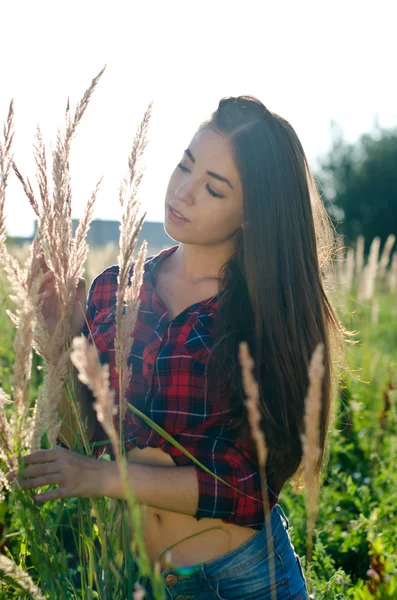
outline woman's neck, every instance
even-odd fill
[[[186,283],[194,284],[206,279],[219,279],[220,275],[220,271],[223,266],[234,254],[236,245],[234,238],[216,246],[205,246],[181,243],[177,250],[168,258],[165,270]]]

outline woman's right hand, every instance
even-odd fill
[[[39,291],[39,303],[41,303],[41,313],[46,323],[50,335],[53,335],[61,316],[61,311],[59,298],[56,290],[54,273],[50,269],[45,259],[43,251],[40,257],[40,264],[43,271],[44,275]],[[75,303],[73,309],[72,325],[73,335],[80,335],[82,329],[85,323],[86,301],[86,283],[84,278],[80,278],[75,293]]]

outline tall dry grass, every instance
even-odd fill
[[[320,453],[320,421],[322,396],[321,392],[323,376],[325,371],[323,361],[323,344],[318,344],[313,353],[309,368],[309,387],[307,396],[305,400],[304,431],[302,435],[302,441],[307,513],[307,562],[312,561],[313,532],[318,512],[320,486],[315,474],[318,457]],[[245,402],[247,410],[252,436],[256,443],[258,462],[260,473],[265,517],[270,514],[270,510],[266,479],[266,464],[268,453],[265,436],[259,425],[261,421],[259,387],[253,375],[254,367],[254,362],[249,352],[247,343],[240,343],[240,361],[242,372],[244,389],[247,397]],[[271,592],[272,600],[277,598],[271,521],[269,517],[266,521],[267,546],[269,553]]]
[[[239,353],[239,359],[242,370],[242,377],[243,385],[246,395],[245,403],[252,436],[255,441],[257,450],[258,463],[260,471],[261,487],[265,520],[267,546],[269,554],[270,572],[271,600],[277,600],[277,596],[275,576],[275,570],[272,533],[270,513],[270,508],[267,485],[266,468],[266,463],[268,455],[268,451],[264,432],[260,428],[261,417],[260,406],[260,395],[258,383],[255,379],[254,374],[254,362],[249,352],[248,343],[244,342],[240,344]]]
[[[358,236],[355,248],[345,246],[342,236],[340,240],[340,249],[335,261],[335,267],[330,273],[327,280],[328,287],[341,295],[353,294],[358,302],[372,300],[375,296],[375,290],[377,286],[386,291],[393,292],[397,290],[396,282],[397,274],[397,249],[392,253],[396,238],[395,234],[390,234],[384,244],[381,256],[379,254],[381,241],[378,235],[373,238],[369,246],[367,261],[364,260],[365,240],[363,235]]]
[[[46,600],[42,592],[35,584],[29,575],[12,560],[1,554],[0,555],[0,570],[6,575],[18,583],[18,587],[23,591],[27,592],[34,600]]]
[[[71,142],[104,69],[93,79],[71,118],[69,100],[66,109],[64,133],[58,132],[56,148],[53,153],[52,170],[53,181],[52,190],[48,179],[45,146],[38,126],[34,150],[40,199],[37,199],[29,181],[24,178],[13,160],[12,147],[14,113],[12,100],[4,130],[4,141],[0,147],[0,256],[16,301],[17,311],[8,314],[17,328],[14,347],[14,373],[11,399],[2,389],[0,393],[0,458],[8,470],[21,463],[23,455],[44,446],[49,447],[56,445],[62,422],[59,418],[60,399],[72,376],[72,365],[78,366],[80,379],[88,384],[96,397],[94,407],[101,422],[112,439],[130,510],[129,534],[127,551],[129,563],[136,562],[144,576],[150,576],[158,598],[163,597],[158,569],[151,570],[143,540],[142,524],[143,519],[127,478],[125,460],[114,430],[110,425],[115,407],[107,380],[106,366],[99,366],[95,347],[88,347],[87,341],[75,337],[75,314],[79,309],[85,316],[85,306],[76,302],[76,291],[82,278],[88,250],[86,237],[92,218],[100,181],[95,187],[74,235],[72,231],[71,210],[72,194],[69,169]],[[116,325],[117,329],[116,340],[117,368],[120,378],[119,408],[123,416],[126,410],[125,389],[131,372],[127,362],[132,342],[129,332],[133,330],[139,305],[138,296],[142,280],[143,264],[146,253],[146,241],[142,245],[131,281],[129,272],[138,235],[145,216],[140,216],[139,187],[143,174],[140,164],[147,141],[146,137],[152,108],[150,104],[138,128],[128,162],[128,173],[120,185],[119,198],[122,207]],[[5,231],[5,204],[7,183],[12,167],[19,180],[37,217],[38,227],[24,266],[7,249]],[[42,252],[55,278],[55,288],[59,303],[59,315],[54,331],[50,331],[38,295],[43,275],[41,264]],[[39,538],[35,539],[35,528],[31,527],[38,510],[32,506],[31,493],[21,494],[11,489],[5,477],[5,471],[1,470],[0,483],[8,494],[16,493],[29,545],[40,547]],[[102,503],[91,501],[91,508],[95,515],[103,553],[102,572],[106,572],[107,586],[111,585],[111,577],[120,579],[109,556],[105,525],[111,522]],[[45,369],[44,384],[31,408],[28,395],[33,350],[43,358]],[[91,453],[78,403],[75,397],[70,399],[78,419],[83,445],[79,450]],[[89,579],[95,583],[99,597],[104,597],[105,589],[98,575],[98,568],[89,568]],[[42,575],[40,561],[43,557],[37,550],[33,553],[38,574]],[[59,589],[46,577],[47,591]],[[135,536],[135,554],[130,553],[132,532]],[[92,552],[89,539],[84,552]],[[5,405],[12,405],[14,410],[6,412]],[[38,535],[43,534],[43,527],[39,526]],[[55,580],[59,573],[53,572],[52,576]],[[48,557],[43,563],[48,566]]]

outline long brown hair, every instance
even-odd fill
[[[235,414],[233,421],[238,437],[256,454],[247,418],[238,355],[239,342],[246,339],[255,362],[255,375],[260,387],[262,423],[268,448],[267,471],[268,484],[278,492],[289,477],[297,492],[304,488],[301,436],[303,431],[304,401],[309,386],[308,369],[313,351],[319,342],[323,342],[325,367],[320,428],[320,455],[316,472],[317,482],[329,459],[329,432],[334,420],[339,365],[348,370],[345,358],[345,346],[349,332],[341,324],[325,290],[325,280],[338,244],[338,236],[324,205],[297,134],[287,120],[269,110],[254,96],[224,97],[209,119],[201,123],[197,131],[209,127],[227,138],[241,179],[244,201],[244,227],[239,235],[236,253],[224,266],[221,272],[221,293],[217,311],[216,330],[210,371],[218,394],[226,382],[232,396]]]

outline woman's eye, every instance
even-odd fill
[[[213,191],[209,186],[209,184],[207,184],[206,187],[207,190],[213,197],[224,198],[224,196]],[[189,171],[189,169],[188,169],[180,163],[177,166],[183,171]]]
[[[208,184],[207,183],[206,188],[211,195],[215,197],[222,198],[224,198],[224,196],[220,194],[217,193],[210,188]]]

